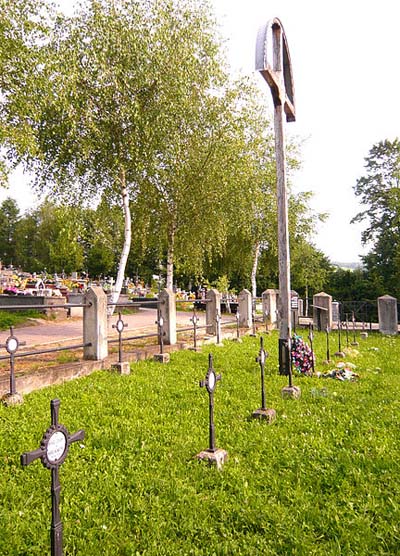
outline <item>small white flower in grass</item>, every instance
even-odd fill
[[[82,449],[86,448],[85,447],[85,445],[83,444],[79,444],[79,447]]]
[[[104,524],[103,523],[102,528],[103,530],[107,530],[107,526]]]

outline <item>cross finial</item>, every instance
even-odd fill
[[[291,122],[295,121],[295,110],[294,87],[290,54],[284,29],[281,22],[278,18],[273,18],[260,28],[258,33],[256,47],[256,70],[260,72],[269,85],[273,97],[274,105],[283,105],[287,121]]]

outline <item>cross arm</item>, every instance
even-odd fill
[[[285,33],[282,24],[278,18],[274,18],[265,25],[260,28],[257,36],[256,47],[256,68],[267,82],[271,90],[274,106],[283,105],[287,121],[290,122],[295,121],[295,112],[294,89],[291,61]]]
[[[22,466],[26,466],[28,465],[37,459],[41,458],[42,457],[44,453],[44,449],[43,448],[39,448],[33,451],[29,452],[27,452],[22,454],[20,459],[21,463]]]
[[[68,445],[69,445],[74,442],[82,440],[85,438],[85,432],[84,430],[80,430],[70,435],[68,439]]]

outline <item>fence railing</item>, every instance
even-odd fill
[[[239,295],[234,312],[229,315],[221,313],[221,294],[216,290],[209,290],[205,300],[177,300],[172,291],[165,289],[161,291],[157,299],[117,302],[109,302],[106,295],[100,287],[93,287],[86,292],[82,303],[55,303],[45,308],[69,310],[77,308],[83,309],[82,328],[83,342],[42,349],[20,349],[24,344],[16,337],[13,328],[5,343],[0,348],[6,348],[7,354],[0,356],[0,360],[10,360],[10,395],[15,394],[15,382],[14,369],[16,359],[23,357],[32,357],[50,353],[83,350],[82,360],[102,361],[107,358],[111,344],[118,344],[118,362],[123,363],[124,344],[157,338],[160,355],[164,355],[164,346],[176,344],[177,336],[188,335],[193,342],[193,349],[197,349],[201,333],[220,344],[222,337],[222,328],[226,331],[229,327],[238,341],[242,332],[256,334],[259,327],[264,326],[267,331],[279,326],[276,304],[276,290],[267,290],[261,298],[253,298],[248,290],[243,290]],[[362,302],[339,302],[338,317],[342,322],[351,322],[354,328],[356,319],[363,329],[372,328],[372,313],[377,311],[377,303],[370,301]],[[135,334],[128,330],[122,315],[121,309],[142,309],[147,307],[156,308],[157,317],[153,324],[142,334]],[[320,319],[332,318],[332,305],[323,306],[316,303],[312,307]],[[188,326],[177,326],[176,313],[180,305],[188,308]],[[117,331],[117,336],[109,334],[110,316],[110,308],[119,310],[118,315],[111,327]],[[0,310],[15,311],[26,310],[26,305],[0,306]],[[294,331],[300,322],[298,304],[293,312]],[[29,309],[43,310],[43,304],[30,304]],[[205,314],[199,310],[199,301],[206,316],[198,317]],[[309,318],[305,324],[309,324]]]

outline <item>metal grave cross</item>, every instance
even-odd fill
[[[14,334],[13,326],[10,326],[10,336],[6,340],[5,344],[0,346],[0,347],[5,348],[10,358],[10,391],[9,396],[19,396],[16,390],[15,371],[14,365],[15,359],[15,355],[19,347],[26,344],[26,342],[20,342]]]
[[[161,312],[158,308],[158,312],[157,321],[155,321],[155,324],[157,324],[158,330],[158,340],[160,348],[160,354],[163,354],[164,340],[163,342],[164,330],[164,320],[161,314]]]
[[[217,382],[222,379],[221,374],[217,375],[213,367],[213,359],[212,354],[209,354],[209,364],[207,373],[205,379],[199,382],[200,387],[206,387],[209,394],[209,445],[208,452],[216,452],[215,441],[214,411],[214,392]]]
[[[270,355],[265,351],[263,342],[263,338],[261,335],[260,340],[260,348],[258,356],[256,358],[256,362],[258,362],[260,366],[261,374],[261,387],[262,401],[262,405],[261,409],[266,411],[265,392],[265,386],[264,382],[265,372],[265,366],[266,358]]]
[[[67,431],[66,427],[58,422],[59,408],[61,403],[59,399],[53,399],[50,404],[51,412],[51,426],[45,431],[39,448],[31,452],[26,452],[21,455],[21,465],[26,466],[40,458],[44,467],[51,470],[52,476],[51,488],[52,510],[52,518],[50,535],[51,539],[51,556],[62,556],[63,552],[62,545],[62,524],[60,514],[60,494],[61,488],[59,480],[59,467],[66,459],[70,445],[74,442],[84,439],[85,432],[80,430],[71,435]]]
[[[312,375],[314,375],[315,371],[315,359],[313,345],[314,336],[313,331],[313,324],[309,322],[308,337],[310,343],[311,355],[312,371]]]
[[[128,326],[128,324],[124,322],[121,316],[121,312],[119,312],[118,315],[118,319],[115,324],[112,325],[112,328],[114,328],[117,330],[119,337],[119,363],[122,363],[122,333],[124,329],[124,328]]]
[[[238,308],[237,308],[235,317],[236,319],[236,339],[239,340],[240,338],[240,313]]]
[[[196,306],[197,305],[193,304],[193,316],[189,319],[193,324],[193,339],[194,343],[193,348],[196,352],[197,348],[197,326],[200,319],[197,315],[196,310]]]
[[[265,379],[265,366],[266,360],[269,355],[264,348],[264,340],[262,336],[260,338],[260,348],[258,356],[256,358],[256,362],[258,362],[260,366],[261,374],[261,390],[262,406],[258,409],[253,412],[252,416],[254,418],[266,420],[271,425],[276,419],[276,411],[271,408],[267,409],[266,406],[264,377]]]
[[[280,374],[289,375],[289,389],[293,389],[290,349],[291,329],[291,313],[290,300],[291,296],[290,277],[290,259],[288,221],[288,206],[286,184],[286,155],[284,129],[284,114],[288,122],[295,122],[295,112],[294,89],[291,61],[286,36],[282,24],[278,18],[274,18],[261,27],[257,35],[256,50],[256,69],[267,82],[271,90],[274,106],[275,153],[276,159],[277,187],[278,215],[278,248],[279,270],[279,311],[280,315],[279,362]]]

